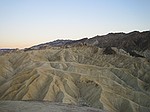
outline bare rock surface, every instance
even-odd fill
[[[86,106],[101,109],[105,111],[112,112],[150,112],[150,63],[144,58],[137,57],[133,57],[124,50],[115,48],[110,48],[116,53],[112,55],[107,55],[103,54],[104,49],[93,46],[81,45],[83,46],[75,46],[70,48],[54,47],[48,49],[27,51],[25,52],[23,51],[11,53],[0,56],[0,101],[8,100],[15,101],[15,100],[44,101],[58,102],[77,105],[82,106]],[[0,108],[6,107],[7,108],[10,104],[11,109],[19,105],[25,106],[24,104],[25,102],[1,102]],[[46,108],[53,108],[44,103],[36,102],[39,107],[37,107],[35,103],[35,108],[43,108],[39,105],[47,106]],[[63,112],[63,107],[59,106],[61,111]],[[26,102],[29,103],[29,108],[32,102]],[[80,107],[79,111],[85,108]],[[7,112],[7,109],[2,112]],[[16,112],[20,112],[17,109]],[[23,109],[28,109],[27,107]]]

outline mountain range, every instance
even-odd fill
[[[26,48],[25,51],[28,50],[36,50],[43,49],[51,47],[70,47],[74,46],[83,45],[95,46],[100,48],[115,47],[119,49],[123,49],[124,50],[128,53],[133,56],[140,57],[144,57],[149,58],[150,56],[149,51],[150,53],[150,31],[138,32],[140,31],[132,31],[134,32],[126,33],[110,33],[106,35],[100,36],[98,35],[94,37],[87,39],[89,38],[85,38],[78,40],[58,40],[51,42],[46,43],[33,46],[29,48]]]

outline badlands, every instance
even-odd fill
[[[11,107],[11,101],[48,101],[87,107],[92,107],[96,108],[101,109],[107,112],[150,112],[150,64],[146,58],[136,57],[130,56],[125,50],[114,48],[110,48],[115,52],[112,54],[104,54],[106,49],[93,46],[81,45],[68,48],[56,47],[52,47],[48,49],[39,50],[23,51],[18,51],[0,56],[0,99],[1,101],[0,106],[0,110],[3,112],[6,107]]]
[[[102,36],[96,36],[90,39],[86,38],[79,40],[57,40],[55,41],[37,45],[22,50],[16,49],[0,49],[0,112],[71,112],[150,112],[150,31],[141,32],[135,31],[127,34],[125,33],[112,33]]]

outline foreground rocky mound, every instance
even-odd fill
[[[128,54],[124,50],[115,48],[110,48],[116,53],[107,55],[104,54],[105,49],[97,48],[99,47],[79,46],[75,47],[67,48],[52,48],[43,50],[21,51],[17,53],[13,53],[7,54],[0,56],[0,100],[32,100],[60,102],[64,103],[73,104],[81,106],[85,106],[97,108],[110,112],[150,112],[150,64],[145,58],[133,57]]]
[[[1,101],[0,104],[0,112],[105,112],[103,111],[102,110],[89,107],[83,107],[67,104],[57,103],[38,101]]]

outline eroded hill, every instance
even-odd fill
[[[14,53],[7,54],[0,56],[0,100],[44,100],[49,101],[66,103],[84,106],[89,106],[102,109],[111,112],[149,112],[150,110],[150,64],[147,59],[138,57],[132,57],[122,49],[112,48],[115,53],[108,55],[104,54],[104,49],[90,46],[83,45],[69,48],[51,48],[42,50],[22,51]]]

